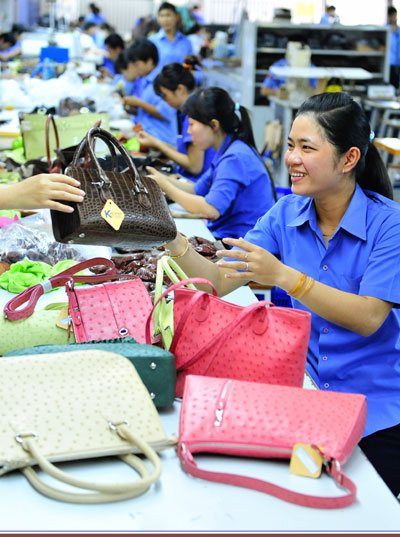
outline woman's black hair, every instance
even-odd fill
[[[327,140],[334,146],[337,156],[341,157],[352,147],[356,147],[360,150],[361,156],[355,168],[355,179],[362,189],[378,193],[393,200],[393,189],[385,166],[376,148],[371,142],[371,129],[365,111],[351,96],[343,92],[328,92],[309,97],[299,108],[296,117],[306,114],[312,115],[320,127]]]
[[[153,86],[156,94],[163,97],[163,93],[161,87],[174,91],[177,89],[179,84],[181,84],[187,88],[189,92],[192,92],[196,86],[195,80],[190,68],[178,63],[173,63],[167,64],[157,76],[154,81]]]
[[[234,102],[228,93],[224,90],[218,87],[209,87],[200,89],[190,95],[184,104],[181,111],[189,117],[211,127],[212,125],[212,120],[218,120],[224,133],[232,135],[232,139],[231,143],[237,139],[241,140],[252,148],[262,161],[256,147],[250,118],[246,108]],[[275,201],[276,195],[273,180],[268,172],[272,185]]]
[[[209,87],[198,90],[187,99],[182,108],[182,112],[188,116],[208,126],[212,126],[212,120],[214,119],[219,121],[222,130],[227,134],[232,134],[234,139],[239,139],[255,149],[256,147],[250,119],[246,108],[234,102],[228,93],[224,90],[218,87]]]
[[[8,43],[10,46],[11,47],[15,45],[16,43],[16,39],[15,35],[11,32],[5,32],[0,35],[0,39],[5,43]]]
[[[112,33],[104,40],[104,44],[108,46],[112,49],[118,49],[116,48],[124,49],[125,45],[124,41],[120,35],[116,33]]]
[[[98,15],[100,13],[100,9],[99,8],[96,4],[92,3],[90,3],[89,6],[90,9],[94,15]]]

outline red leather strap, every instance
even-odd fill
[[[152,310],[149,315],[146,322],[146,343],[151,344],[152,340],[151,327],[151,321],[153,314],[155,308],[160,301],[167,296],[171,292],[176,290],[189,284],[204,284],[210,286],[212,290],[214,296],[218,296],[217,292],[213,284],[209,281],[205,279],[201,278],[190,278],[176,283],[170,286],[165,290],[154,304]]]
[[[126,275],[119,275],[115,274],[115,266],[113,262],[106,258],[94,258],[77,264],[71,267],[51,278],[27,289],[11,299],[4,307],[4,313],[6,318],[11,321],[14,321],[26,318],[32,314],[38,300],[44,293],[47,287],[51,289],[64,285],[72,279],[74,282],[83,283],[100,283],[116,279],[123,279],[133,278]],[[107,272],[100,275],[87,275],[75,276],[76,273],[89,268],[102,265],[111,268]],[[27,304],[24,308],[16,309],[27,302]]]
[[[255,316],[265,310],[267,305],[273,306],[272,302],[264,301],[260,301],[243,308],[235,319],[225,327],[222,331],[218,333],[211,339],[191,358],[184,364],[179,365],[178,371],[182,371],[187,369],[199,360],[202,356],[207,355],[207,364],[203,372],[198,374],[206,375],[216,355],[227,339],[234,337],[235,331],[244,320],[250,316]],[[173,353],[177,345],[185,325],[189,317],[189,314],[198,301],[198,298],[193,297],[184,312],[181,317],[180,322],[174,332],[174,338],[169,351]],[[265,311],[266,317],[260,324],[263,324],[262,332],[255,330],[255,333],[262,333],[266,331],[268,327],[268,322],[267,311]]]
[[[214,472],[201,469],[197,466],[192,454],[185,445],[180,444],[178,448],[178,453],[183,469],[188,473],[194,476],[211,481],[249,488],[272,495],[288,502],[308,507],[328,509],[346,507],[354,503],[356,496],[356,486],[352,480],[333,464],[328,472],[340,486],[346,489],[349,493],[343,496],[337,497],[323,497],[304,494],[292,491],[269,482],[260,479],[244,476],[219,472]]]

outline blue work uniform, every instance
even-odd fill
[[[374,297],[400,305],[400,205],[378,194],[362,190],[358,184],[349,206],[327,248],[318,224],[314,201],[308,197],[289,195],[282,197],[245,237],[247,241],[262,247],[278,257],[285,264],[310,276],[320,282],[345,292]],[[327,321],[313,312],[306,369],[321,390],[364,394],[367,398],[367,420],[364,436],[400,424],[400,313],[398,309],[392,309],[381,327],[372,335],[365,337]],[[311,311],[298,301],[292,299],[293,306],[306,311]]]
[[[169,105],[159,96],[155,92],[153,86],[154,80],[161,70],[161,66],[156,66],[147,76],[137,78],[135,82],[136,97],[156,107],[158,111],[165,119],[160,119],[153,116],[140,107],[138,107],[138,111],[134,119],[135,123],[140,123],[145,131],[160,140],[170,143],[176,139],[177,135],[177,123],[176,110]]]
[[[180,133],[178,133],[176,146],[178,151],[184,154],[188,154],[188,145],[192,143],[192,136],[188,133],[189,125],[189,120],[187,115],[178,112],[178,125],[180,125]],[[195,182],[209,169],[216,154],[215,150],[212,148],[208,148],[204,153],[203,167],[200,173],[196,176],[191,174],[186,169],[179,165],[176,167],[175,172]]]
[[[170,63],[175,62],[182,64],[186,55],[193,54],[192,44],[188,37],[177,31],[173,42],[170,41],[162,28],[156,33],[148,38],[156,45],[159,56],[159,60],[158,64],[161,68]]]
[[[265,77],[262,86],[277,90],[281,85],[286,83],[287,79],[286,78],[278,79],[274,74],[270,73]],[[286,58],[283,58],[270,65],[277,67],[287,67],[288,63]],[[315,89],[317,86],[318,79],[309,79],[310,85]],[[315,67],[313,64],[311,67]]]
[[[89,13],[91,14],[86,15],[84,21],[86,23],[90,22],[95,24],[95,25],[99,26],[106,21],[105,17],[103,15],[99,14]]]
[[[239,139],[232,141],[232,136],[228,135],[222,143],[211,164],[209,171],[194,184],[195,193],[204,197],[207,202],[218,210],[220,214],[219,218],[208,222],[207,226],[213,235],[217,238],[231,237],[238,238],[254,227],[257,220],[270,209],[274,202],[272,185],[265,165],[255,150]]]
[[[398,27],[397,32],[393,32],[390,28],[389,37],[389,62],[391,66],[400,66],[400,27]]]

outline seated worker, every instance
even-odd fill
[[[0,185],[0,209],[15,209],[26,210],[46,208],[67,213],[72,213],[74,209],[68,205],[61,203],[61,201],[82,202],[85,192],[79,189],[80,183],[73,178],[60,174],[40,174],[28,178],[14,184],[6,185]]]
[[[193,144],[191,136],[188,132],[189,126],[189,117],[180,111],[186,100],[194,91],[196,86],[191,65],[172,63],[165,66],[154,81],[154,88],[156,93],[160,96],[171,106],[177,110],[178,118],[178,134],[176,144],[176,148],[168,143],[157,139],[143,130],[138,133],[137,137],[141,144],[145,146],[153,147],[159,150],[168,158],[176,162],[178,166],[176,167],[175,172],[190,180],[195,181],[209,168],[215,155],[215,150],[210,147],[204,151]]]
[[[101,14],[100,9],[100,8],[93,3],[89,4],[90,13],[84,17],[84,21],[85,23],[89,22],[93,23],[98,26],[106,21],[105,17]]]
[[[91,49],[101,49],[96,51],[97,52],[101,52],[101,50],[104,44],[104,41],[102,35],[99,31],[99,27],[94,23],[92,22],[88,22],[83,25],[82,31],[90,37],[92,41],[92,44]]]
[[[129,61],[127,51],[123,50],[118,56],[114,63],[115,73],[112,84],[121,97],[129,95],[135,95],[136,89],[136,81],[138,77],[137,71],[134,63]]]
[[[160,30],[149,38],[157,47],[159,55],[159,63],[161,67],[173,62],[183,63],[185,56],[193,53],[191,43],[187,36],[183,35],[177,28],[178,22],[178,17],[176,7],[168,2],[164,2],[159,6],[157,21],[160,26]]]
[[[278,93],[279,87],[287,82],[286,78],[278,79],[274,74],[270,73],[265,77],[262,86],[260,90],[260,95],[267,97],[271,95],[277,95]],[[286,67],[290,65],[286,57],[272,63],[270,67],[274,66],[279,67]],[[309,83],[312,87],[312,88],[316,89],[318,81],[317,79],[309,79]],[[312,64],[311,67],[315,67]]]
[[[22,54],[22,44],[21,40],[22,34],[25,30],[24,26],[18,23],[14,23],[11,28],[11,32],[14,36],[16,40],[15,44],[6,51],[2,53],[3,59],[7,60],[11,60],[18,57]]]
[[[322,17],[320,21],[320,24],[338,24],[340,23],[340,19],[338,15],[336,15],[336,7],[332,5],[326,8],[326,12]]]
[[[103,76],[113,78],[115,74],[115,68],[114,63],[118,56],[123,51],[125,47],[125,43],[120,35],[116,33],[112,33],[105,39],[104,44],[104,58],[103,65],[99,69]]]
[[[291,180],[292,194],[284,196],[259,220],[254,228],[241,239],[225,238],[224,242],[239,249],[216,252],[222,259],[215,264],[207,260],[192,249],[181,234],[165,246],[189,277],[200,276],[212,282],[221,297],[252,280],[266,286],[278,286],[292,296],[293,306],[311,313],[311,330],[307,359],[307,371],[321,390],[364,394],[367,399],[367,421],[360,447],[396,497],[400,492],[400,235],[400,205],[393,201],[393,190],[386,169],[376,148],[370,140],[371,129],[364,110],[345,92],[319,94],[308,98],[300,107],[291,127],[285,161]]]
[[[275,202],[275,190],[264,163],[256,149],[250,120],[246,109],[233,101],[226,91],[217,87],[209,87],[197,91],[188,97],[181,110],[189,119],[189,133],[192,137],[193,144],[203,151],[212,148],[217,152],[209,170],[196,183],[179,181],[172,177],[162,174],[148,166],[149,176],[155,180],[169,197],[190,212],[199,213],[208,217],[208,228],[217,240],[223,237],[241,237],[254,226],[257,221]]]
[[[16,39],[15,35],[11,32],[9,32],[0,34],[0,60],[3,61],[13,60],[14,56],[13,50],[16,44]]]
[[[135,84],[135,95],[124,97],[124,106],[130,106],[137,107],[138,111],[134,119],[135,123],[140,124],[144,130],[156,138],[168,142],[176,139],[177,133],[177,128],[176,111],[170,106],[159,96],[154,91],[153,83],[161,68],[158,64],[158,53],[157,48],[151,41],[146,38],[142,38],[136,42],[127,49],[127,56],[128,62],[134,64],[138,77]]]

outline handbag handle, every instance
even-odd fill
[[[54,150],[59,159],[65,168],[69,165],[68,164],[62,151],[69,148],[60,149],[59,144],[57,144],[57,148]],[[85,153],[85,157],[83,165],[84,168],[88,168],[89,162],[88,156],[88,152],[86,150]],[[100,119],[94,123],[93,127],[100,127],[101,125],[102,120]],[[48,162],[49,160],[49,149],[48,151]],[[72,148],[76,146],[72,146],[71,150],[72,152]],[[54,123],[55,128],[56,128],[56,124]],[[75,153],[75,148],[74,151]]]
[[[262,335],[269,327],[268,316],[266,306],[274,307],[273,303],[266,301],[259,301],[241,309],[240,314],[220,332],[211,339],[191,358],[186,362],[178,367],[178,371],[183,371],[196,363],[205,353],[208,359],[208,363],[202,374],[206,374],[215,356],[228,338],[233,337],[235,331],[246,318],[253,315],[261,317],[255,321],[253,328],[253,332],[258,335]],[[170,349],[173,354],[191,312],[196,305],[207,293],[197,292],[191,299],[181,316],[180,321],[174,332],[174,337]]]
[[[103,182],[107,187],[111,186],[111,182],[108,178],[105,172],[101,167],[94,153],[91,141],[96,138],[100,138],[108,144],[112,144],[120,153],[123,157],[126,163],[133,180],[135,190],[139,197],[139,201],[145,209],[150,207],[150,201],[148,198],[148,191],[142,182],[135,166],[129,154],[122,144],[119,143],[118,140],[107,131],[99,127],[90,129],[87,133],[86,136],[81,142],[75,153],[71,167],[76,166],[81,153],[84,147],[86,146],[88,150],[90,158]],[[104,184],[99,187],[102,188]]]
[[[339,508],[348,506],[354,503],[356,496],[356,487],[353,481],[343,473],[338,462],[333,459],[326,468],[328,475],[331,475],[337,484],[346,489],[349,493],[343,496],[337,497],[323,497],[298,493],[274,484],[264,480],[241,475],[210,471],[199,468],[196,463],[191,452],[185,444],[181,443],[178,447],[178,455],[185,471],[194,476],[208,480],[252,489],[272,495],[286,501],[302,506],[318,508]]]
[[[161,461],[154,449],[147,443],[135,435],[125,422],[114,426],[117,434],[132,445],[137,447],[153,465],[153,470],[152,474],[145,465],[138,457],[130,456],[125,456],[125,461],[140,473],[142,479],[118,484],[112,483],[100,483],[79,479],[59,469],[45,457],[37,446],[34,436],[29,436],[22,439],[22,445],[25,451],[29,452],[42,470],[55,479],[78,488],[95,491],[96,494],[67,493],[67,497],[64,492],[43,483],[32,468],[23,472],[34,486],[39,485],[42,491],[53,497],[81,503],[97,503],[134,497],[146,491],[161,475]]]
[[[50,172],[52,165],[50,154],[50,143],[49,139],[50,129],[50,124],[52,125],[54,132],[56,143],[56,147],[59,148],[60,146],[59,140],[58,131],[54,118],[52,114],[48,114],[47,116],[45,128],[45,139],[47,159],[48,164]],[[53,171],[53,173],[60,173],[61,170],[60,166],[56,166]]]
[[[4,307],[4,315],[9,321],[14,321],[26,318],[32,314],[39,298],[46,292],[57,287],[64,285],[72,279],[74,283],[101,283],[112,280],[121,279],[134,279],[134,276],[124,275],[119,275],[115,273],[116,270],[113,261],[106,258],[94,258],[77,264],[50,278],[25,290],[18,295],[9,300]],[[104,265],[111,269],[102,274],[90,276],[91,275],[74,275],[83,270],[100,265]],[[18,310],[16,309],[27,302],[25,307]]]
[[[161,300],[167,296],[171,292],[182,287],[186,287],[190,284],[198,283],[196,284],[204,284],[210,286],[212,290],[214,296],[218,296],[217,292],[213,284],[209,281],[205,279],[201,278],[190,278],[178,282],[173,284],[166,289],[153,304],[153,307],[147,318],[145,331],[146,335],[146,344],[152,344],[151,324],[151,320],[155,309]]]

